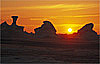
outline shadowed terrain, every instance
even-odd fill
[[[65,41],[57,42],[44,42],[28,41],[18,41],[14,40],[12,41],[6,40],[1,42],[2,43],[1,46],[2,46],[1,49],[1,53],[2,57],[1,61],[4,63],[7,62],[5,63],[22,62],[33,62],[31,63],[40,62],[44,63],[47,62],[45,63],[52,62],[63,62],[67,63],[65,62],[74,63],[98,63],[99,61],[99,50],[98,52],[99,48],[98,41],[91,41],[81,42],[75,41],[73,42],[69,40],[66,44]]]

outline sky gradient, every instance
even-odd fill
[[[73,1],[75,0],[68,1],[70,0],[57,0],[59,1],[53,0],[54,1],[46,0],[20,0],[22,1],[14,0],[15,1],[11,0],[2,0],[1,3],[1,23],[5,21],[7,21],[8,24],[11,24],[12,22],[11,16],[14,15],[18,15],[19,17],[17,23],[18,25],[26,27],[23,29],[28,32],[33,32],[34,34],[34,29],[41,26],[43,21],[48,20],[54,25],[57,31],[57,33],[70,34],[67,30],[69,29],[67,28],[72,28],[72,32],[71,33],[77,32],[77,30],[81,28],[83,26],[88,23],[94,23],[94,27],[93,29],[99,34],[100,34],[99,25],[100,25],[99,22],[99,0],[92,0],[94,1],[87,0],[83,1],[79,0]]]

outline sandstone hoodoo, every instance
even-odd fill
[[[80,38],[89,40],[90,39],[98,39],[97,33],[93,30],[94,24],[92,23],[88,23],[90,24],[87,24],[84,26],[79,30],[78,29],[78,33],[80,37]]]
[[[23,32],[24,27],[22,26],[18,26],[16,23],[18,16],[12,16],[13,22],[11,25],[7,24],[6,21],[0,25],[1,29],[0,32],[1,30],[1,35],[2,39],[9,38],[22,38],[24,34],[24,30]]]
[[[44,21],[43,23],[45,23],[41,25],[41,27],[34,29],[35,33],[36,38],[37,37],[41,37],[39,38],[44,37],[56,37],[56,30],[52,23],[48,21]]]

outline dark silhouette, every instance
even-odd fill
[[[16,23],[18,16],[12,16],[13,20],[13,21],[12,25],[16,25]]]
[[[34,29],[35,33],[35,36],[38,37],[56,37],[56,30],[52,24],[52,23],[48,21],[44,21],[43,23],[45,24],[42,24],[42,26],[38,28]]]
[[[88,23],[90,24],[87,24],[80,29],[78,30],[78,34],[80,37],[81,38],[87,40],[91,40],[98,39],[98,37],[97,33],[93,30],[94,24],[92,23]]]
[[[12,25],[9,25],[5,22],[0,25],[1,29],[1,44],[0,42],[1,48],[1,63],[40,63],[38,62],[47,63],[60,63],[58,62],[63,63],[98,63],[99,61],[99,42],[98,40],[100,39],[94,41],[94,39],[97,39],[97,33],[93,30],[93,26],[95,26],[91,23],[87,24],[81,28],[78,32],[70,35],[66,34],[56,34],[56,30],[52,23],[48,21],[44,21],[43,23],[45,23],[41,25],[41,27],[34,29],[35,33],[34,35],[31,31],[31,33],[27,33],[26,31],[23,31],[24,26],[18,26],[16,23],[18,16],[12,16],[13,20],[13,21]],[[39,37],[41,38],[36,38],[33,36]],[[74,38],[75,37],[77,38]]]
[[[1,31],[0,29],[1,33],[1,37],[4,38],[9,38],[7,37],[14,38],[19,38],[17,37],[23,38],[27,36],[32,36],[29,38],[34,38],[34,36],[35,34],[35,37],[43,38],[47,37],[45,38],[53,37],[57,37],[56,32],[56,30],[52,23],[50,21],[46,21],[42,22],[45,23],[41,25],[41,27],[34,29],[35,33],[36,34],[31,33],[33,32],[29,33],[25,32],[27,31],[23,31],[24,27],[22,26],[18,26],[16,23],[18,16],[12,16],[13,19],[13,23],[10,25],[9,26],[6,22],[2,23],[0,27],[1,27]],[[99,38],[97,34],[93,29],[94,25],[93,23],[88,23],[90,24],[87,24],[80,29],[78,31],[75,35],[75,33],[68,37],[80,38],[86,40],[97,40]],[[66,38],[63,34],[62,38],[63,36],[66,40],[67,36],[66,35]]]
[[[13,20],[13,23],[10,25],[9,25],[5,22],[1,24],[1,30],[4,31],[4,30],[11,31],[18,31],[22,32],[24,27],[22,26],[20,26],[16,25],[16,21],[18,17],[19,16],[12,16]]]
[[[23,31],[24,27],[22,26],[18,26],[16,23],[18,16],[12,16],[13,20],[13,23],[10,25],[7,24],[6,21],[0,25],[1,29],[0,32],[1,30],[1,38],[3,39],[7,38],[7,39],[11,38],[10,39],[16,38],[14,39],[18,38],[16,39],[21,38],[23,38],[27,36],[26,34],[27,33]]]

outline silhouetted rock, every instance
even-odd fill
[[[22,26],[18,26],[16,23],[18,16],[12,16],[13,20],[13,23],[10,25],[7,24],[6,21],[0,25],[1,29],[0,28],[1,34],[1,38],[3,39],[7,38],[7,39],[11,38],[9,39],[16,38],[14,39],[19,38],[23,38],[27,36],[25,34],[27,33],[24,33],[23,29],[25,28]]]
[[[44,21],[43,23],[45,24],[42,24],[42,26],[38,28],[34,29],[35,33],[35,36],[38,37],[56,37],[56,30],[52,24],[52,23],[48,21]]]
[[[13,20],[13,21],[12,25],[16,25],[16,23],[18,16],[12,16]]]
[[[79,30],[78,29],[78,34],[80,37],[80,38],[88,40],[90,39],[95,40],[93,39],[98,39],[97,33],[93,30],[94,24],[92,23],[88,23],[90,24],[87,24],[84,26]]]
[[[21,32],[22,32],[24,27],[22,26],[20,26],[16,25],[16,21],[18,17],[19,16],[12,16],[13,18],[13,23],[10,25],[9,25],[5,22],[1,24],[1,30],[3,31],[7,30],[8,31]]]

